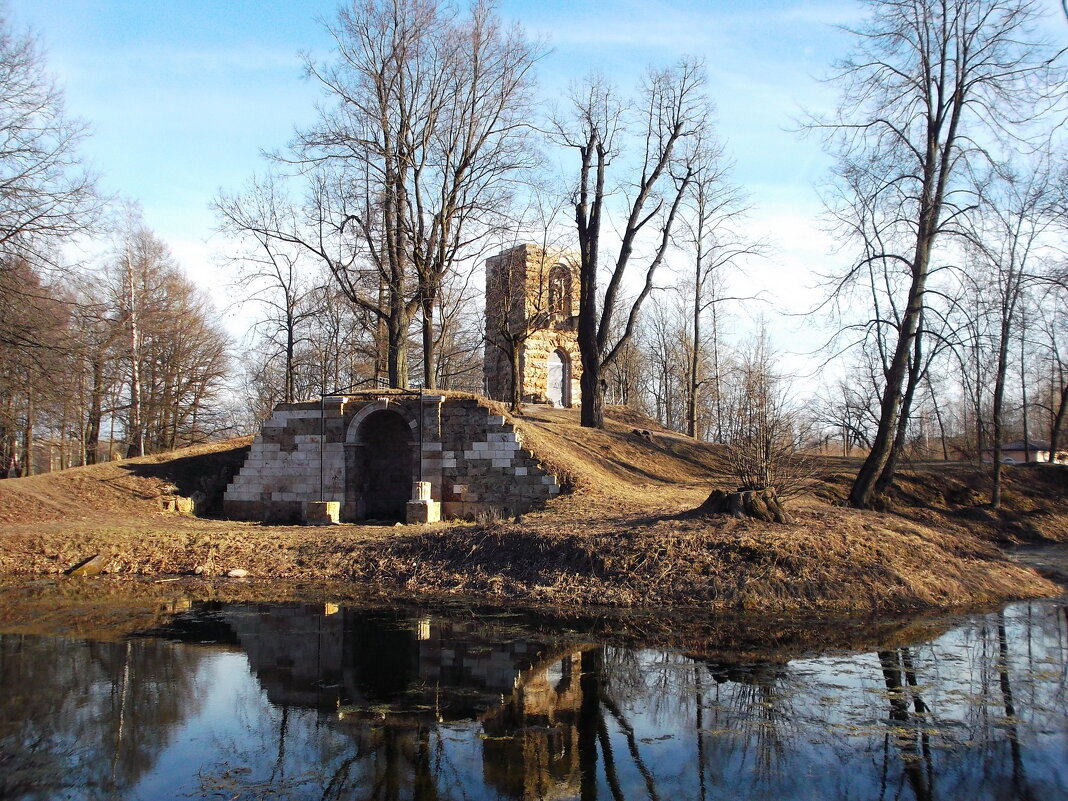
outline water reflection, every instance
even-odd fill
[[[9,635],[0,638],[0,798],[156,798],[161,797],[421,799],[497,798],[552,799],[875,798],[879,799],[1056,798],[1068,793],[1068,622],[1063,605],[1037,602],[970,618],[932,642],[865,653],[775,661],[715,661],[663,650],[626,647],[512,625],[508,619],[450,619],[322,605],[197,604],[150,637],[109,644]]]
[[[125,796],[152,768],[182,722],[198,713],[197,669],[202,653],[193,649],[178,651],[159,641],[145,640],[114,644],[12,635],[0,639],[0,798],[113,798]]]

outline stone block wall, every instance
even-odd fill
[[[280,405],[255,439],[245,464],[228,487],[224,499],[224,514],[231,518],[287,523],[300,523],[307,501],[339,501],[343,523],[382,518],[382,495],[397,495],[401,517],[414,481],[429,482],[432,500],[439,501],[444,518],[474,518],[486,515],[516,515],[540,506],[560,492],[558,482],[523,445],[514,427],[476,398],[442,395],[379,394],[327,399],[322,409],[317,403]],[[322,493],[319,481],[321,452],[323,470]]]
[[[281,405],[263,425],[260,433],[254,439],[245,463],[226,490],[223,507],[225,516],[275,523],[297,523],[302,521],[304,502],[315,500],[343,500],[346,473],[343,416],[343,403],[329,398],[325,411],[326,445],[320,432],[323,422],[320,405],[311,403]],[[320,493],[320,452],[322,452],[323,485]]]
[[[441,440],[440,473],[435,459],[425,466],[426,475],[440,475],[438,485],[444,517],[469,519],[487,514],[514,515],[526,512],[558,494],[559,488],[556,478],[543,469],[535,456],[525,449],[513,425],[474,399],[458,399],[443,405],[441,412]]]

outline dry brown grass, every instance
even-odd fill
[[[100,466],[0,484],[0,566],[0,574],[55,574],[95,552],[107,555],[115,574],[149,576],[199,572],[214,577],[240,567],[259,579],[344,581],[389,592],[516,601],[533,605],[693,606],[746,610],[886,611],[949,607],[1058,593],[1058,587],[1005,557],[988,543],[1000,519],[978,525],[967,516],[969,493],[966,476],[946,467],[939,483],[921,471],[907,474],[894,513],[859,512],[829,505],[841,497],[852,464],[828,458],[821,465],[828,479],[810,496],[791,505],[797,523],[789,526],[695,515],[694,511],[712,489],[734,489],[717,447],[665,431],[635,413],[611,408],[606,431],[580,429],[576,411],[537,408],[514,421],[526,445],[574,491],[521,520],[411,528],[344,526],[325,528],[279,527],[161,515],[156,498],[167,483],[175,483],[183,494],[239,464],[242,452],[231,445]],[[1066,503],[1051,490],[1027,499],[1032,511],[1020,510],[1023,488],[1009,480],[1007,514],[1030,514],[1063,522]],[[633,434],[633,429],[649,429],[651,438]]]
[[[20,523],[65,520],[113,519],[119,517],[153,517],[159,513],[158,498],[170,487],[174,487],[178,494],[189,496],[196,492],[217,493],[243,462],[252,438],[245,437],[186,448],[174,452],[109,462],[14,480],[0,481],[0,523]]]
[[[352,554],[349,571],[354,579],[440,593],[486,596],[548,604],[608,604],[626,606],[696,604],[708,607],[753,610],[901,610],[952,606],[1058,593],[1058,587],[1027,568],[1007,562],[997,549],[978,540],[946,534],[888,516],[847,510],[820,511],[804,510],[794,525],[784,526],[722,517],[705,518],[687,515],[627,515],[577,522],[551,513],[473,530],[460,528],[380,539]]]

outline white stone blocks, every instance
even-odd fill
[[[520,435],[498,414],[470,399],[447,399],[422,417],[428,422],[433,416],[439,433],[420,443],[412,482],[418,478],[430,489],[414,500],[438,503],[447,514],[474,517],[491,511],[520,513],[559,493],[555,480],[545,474],[523,448]],[[339,502],[347,521],[360,510],[360,499],[353,496],[355,479],[347,473],[353,466],[352,444],[332,439],[350,436],[354,423],[366,417],[374,401],[354,398],[346,401],[344,419],[337,409],[331,409],[325,444],[318,428],[318,409],[279,410],[255,441],[246,462],[226,491],[226,500],[263,507],[263,515],[284,517],[292,513],[282,506],[302,507],[305,502],[331,500]],[[412,415],[419,415],[411,400],[389,401],[410,425],[413,445],[418,442],[418,422],[412,427]],[[411,510],[415,520],[433,517],[433,509]]]

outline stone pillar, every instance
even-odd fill
[[[330,525],[339,523],[340,511],[340,503],[335,501],[307,501],[304,506],[304,519],[306,524],[311,525]]]
[[[426,481],[413,482],[413,498],[406,504],[406,523],[413,524],[435,523],[441,521],[441,503],[431,498],[431,483]]]

